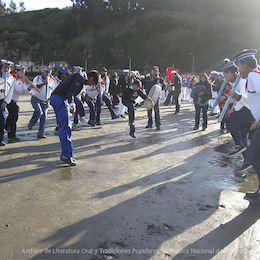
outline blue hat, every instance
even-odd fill
[[[63,66],[64,67],[60,67],[59,66],[58,71],[62,73],[67,73],[69,69],[68,68]]]
[[[21,64],[22,65],[16,65],[16,70],[26,70],[28,68],[26,67],[25,66]]]
[[[50,66],[43,66],[43,71],[51,72],[52,70]]]
[[[257,51],[256,49],[247,49],[243,50],[244,51],[238,53],[235,55],[235,59],[238,59],[239,62],[245,59],[250,58],[255,58],[255,53],[256,55]]]
[[[236,68],[236,63],[235,65],[234,61],[230,61],[229,59],[225,59],[224,61],[225,62],[220,65],[222,71],[226,70],[230,70],[232,68]]]
[[[12,61],[1,59],[1,61],[2,65],[9,66],[13,65],[14,63]]]

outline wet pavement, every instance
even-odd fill
[[[1,161],[0,176],[1,193],[0,230],[0,259],[82,259],[99,260],[108,259],[136,260],[154,259],[198,260],[209,259],[259,259],[260,251],[260,225],[259,220],[260,206],[250,206],[248,201],[243,199],[245,192],[254,191],[257,186],[257,179],[252,168],[242,177],[235,171],[242,165],[242,157],[228,158],[227,154],[234,146],[229,134],[220,134],[216,117],[209,117],[209,126],[207,131],[193,131],[194,119],[194,109],[192,104],[183,102],[180,115],[174,115],[174,106],[161,107],[162,126],[160,131],[145,128],[147,121],[145,108],[138,108],[136,112],[137,139],[132,139],[128,134],[127,119],[110,120],[107,108],[103,107],[102,116],[103,125],[98,127],[90,127],[85,123],[80,125],[81,131],[74,132],[72,137],[78,166],[74,167],[66,166],[59,161],[60,149],[58,138],[52,134],[56,123],[53,111],[50,107],[46,129],[46,139],[36,140],[37,127],[28,132],[27,127],[32,111],[28,96],[23,96],[19,103],[21,110],[18,126],[18,136],[23,140],[18,143],[12,143],[0,148]]]

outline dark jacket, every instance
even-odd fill
[[[119,84],[119,93],[122,93],[127,87],[131,86],[132,82],[132,81],[129,76],[127,79],[123,74],[119,77],[118,86]]]
[[[148,95],[153,85],[157,84],[162,86],[162,90],[164,90],[166,85],[165,84],[164,79],[162,77],[158,76],[157,76],[154,78],[151,77],[151,75],[149,75],[145,77],[144,83],[144,87],[146,91],[146,92]]]
[[[53,95],[58,95],[62,96],[67,99],[69,103],[74,103],[74,97],[78,95],[82,89],[83,85],[86,83],[86,79],[78,73],[73,73],[65,78],[57,87],[52,94]]]
[[[117,94],[121,91],[119,91],[119,87],[118,83],[119,81],[117,76],[113,75],[112,77],[111,75],[109,89],[109,93],[113,95]]]
[[[124,103],[128,101],[132,102],[130,103],[135,103],[136,98],[139,96],[143,98],[144,99],[148,98],[147,97],[147,96],[144,92],[140,90],[136,91],[133,90],[132,87],[128,87],[130,88],[126,88],[123,92],[122,102]]]
[[[173,86],[175,86],[174,92],[177,93],[181,93],[182,81],[182,79],[180,75],[178,74],[176,74],[173,81]]]
[[[212,97],[212,88],[211,84],[204,84],[204,85],[200,82],[194,86],[191,93],[191,96],[193,99],[194,104],[197,105],[203,106],[208,104],[208,102]],[[199,96],[199,92],[200,94],[202,91],[202,95]]]

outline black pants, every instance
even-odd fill
[[[123,103],[128,109],[129,124],[130,128],[130,134],[133,134],[135,131],[135,113],[134,104],[129,100],[124,100],[124,103]]]
[[[169,91],[166,99],[164,103],[166,105],[168,105],[170,102],[171,97],[173,97],[172,101],[173,105],[175,101],[174,95],[174,91]]]
[[[198,127],[199,127],[200,117],[201,110],[203,114],[203,125],[202,123],[203,128],[207,128],[207,117],[208,105],[201,106],[199,105],[195,105],[195,126]]]
[[[181,92],[179,91],[174,91],[174,99],[176,107],[176,108],[175,112],[179,112],[180,110],[179,100],[179,96]]]
[[[19,107],[15,101],[14,100],[10,100],[12,101],[7,105],[8,115],[6,119],[5,129],[8,131],[8,137],[16,137],[16,130],[17,126],[16,124],[18,120],[18,117]]]

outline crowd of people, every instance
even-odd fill
[[[121,76],[114,72],[109,75],[107,68],[102,68],[100,72],[96,70],[85,72],[81,66],[74,66],[72,74],[67,67],[58,67],[57,76],[52,76],[52,68],[44,65],[42,74],[35,77],[32,82],[25,76],[26,67],[22,65],[16,65],[13,73],[10,72],[14,62],[7,60],[1,60],[0,73],[0,145],[5,147],[4,136],[6,130],[9,142],[18,142],[20,138],[16,137],[16,132],[19,108],[18,103],[20,93],[31,94],[31,104],[34,110],[28,125],[28,130],[32,130],[39,120],[37,139],[46,139],[45,127],[49,105],[51,105],[55,112],[57,123],[54,133],[59,136],[62,151],[60,158],[63,162],[73,166],[77,164],[73,154],[73,147],[71,138],[72,132],[80,130],[78,122],[87,122],[91,126],[102,125],[100,118],[103,103],[107,106],[111,116],[111,120],[128,117],[130,130],[129,134],[132,138],[136,138],[135,131],[135,109],[146,102],[152,103],[152,108],[147,108],[147,114],[148,120],[146,128],[153,128],[154,124],[159,132],[161,127],[160,112],[160,96],[154,99],[155,92],[154,85],[159,86],[160,94],[164,101],[163,105],[167,106],[171,103],[175,105],[175,115],[181,111],[181,101],[193,102],[195,109],[195,119],[194,132],[200,128],[200,115],[202,111],[202,130],[206,131],[208,124],[209,107],[212,115],[221,115],[220,129],[221,133],[230,133],[235,143],[234,149],[227,155],[231,157],[243,152],[244,161],[240,170],[243,171],[253,166],[260,179],[260,98],[260,73],[255,56],[256,50],[245,50],[233,57],[238,61],[238,67],[233,60],[224,59],[220,72],[212,71],[209,76],[205,72],[199,76],[188,74],[180,75],[176,69],[171,69],[170,76],[164,78],[160,76],[160,69],[156,66],[152,67],[150,73],[146,75],[140,75],[138,71],[122,70]],[[245,194],[247,198],[254,199],[259,197],[260,183],[257,192]],[[86,115],[84,103],[88,106],[90,115]],[[114,111],[118,105],[118,113]]]

